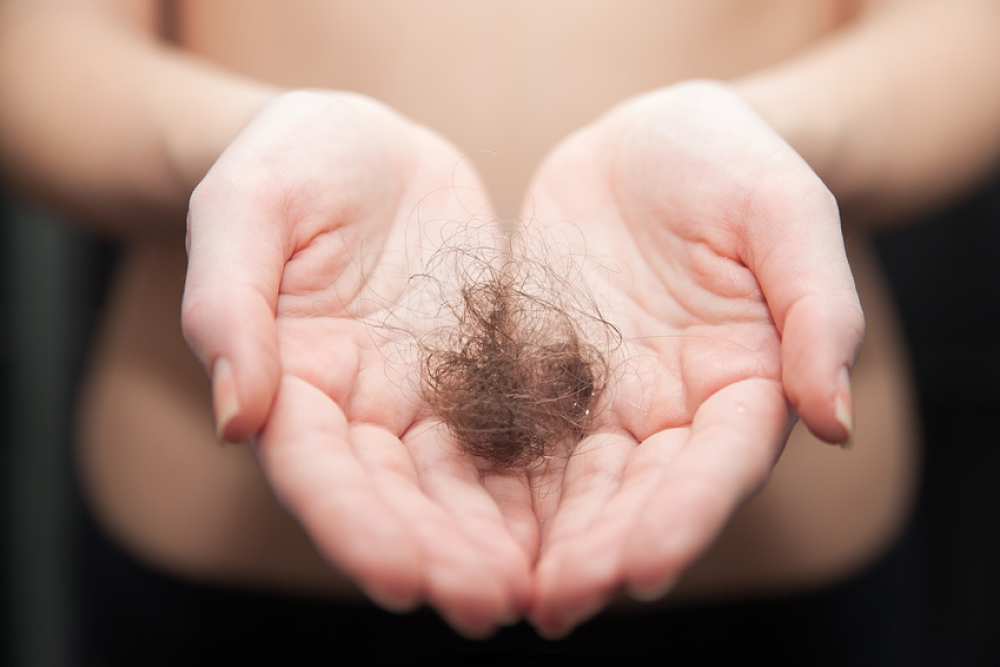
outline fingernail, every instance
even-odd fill
[[[225,436],[226,429],[239,412],[239,404],[231,366],[226,358],[219,358],[214,362],[212,372],[212,384],[215,421],[215,433],[217,440],[221,443],[227,443]]]
[[[509,609],[499,620],[499,625],[503,627],[508,627],[517,624],[522,619],[522,614],[513,609]]]
[[[548,641],[558,641],[563,639],[571,633],[574,627],[572,624],[563,622],[557,625],[547,626],[540,626],[535,628],[539,636]]]
[[[854,412],[849,370],[845,367],[840,370],[838,391],[835,400],[835,417],[840,425],[845,429],[847,436],[840,446],[845,452],[853,447],[854,433]]]
[[[667,579],[650,585],[640,585],[632,584],[627,587],[628,595],[637,601],[642,602],[650,602],[658,600],[666,596],[673,588],[676,582],[674,579]]]
[[[459,634],[468,639],[478,641],[484,640],[496,634],[498,630],[497,626],[493,624],[488,624],[484,625],[453,621],[451,624],[453,629]]]
[[[405,614],[414,611],[419,605],[419,600],[411,598],[398,598],[387,595],[376,595],[366,591],[366,595],[377,605],[388,612],[399,614]]]

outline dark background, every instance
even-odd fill
[[[71,593],[70,529],[73,515],[71,426],[74,395],[111,250],[39,210],[17,204],[0,192],[0,429],[0,617],[0,664],[15,667],[43,667],[72,665],[72,621],[68,603]]]
[[[923,485],[915,521],[924,567],[921,602],[924,621],[922,641],[931,665],[1000,665],[1000,173],[985,188],[952,209],[882,236],[878,248],[901,314],[916,376],[925,437]]]

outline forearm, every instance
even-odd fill
[[[899,0],[886,3],[835,37],[790,62],[735,83],[736,89],[801,153],[837,196],[847,222],[875,223],[890,221],[939,205],[980,181],[1000,160],[1000,3],[995,0]]]
[[[9,0],[0,7],[0,165],[5,180],[18,190],[46,202],[104,231],[134,229],[138,220],[141,226],[183,225],[188,196],[221,151],[260,108],[278,92],[270,88],[212,68],[131,30],[84,2],[24,3]]]

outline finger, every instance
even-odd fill
[[[836,444],[849,444],[854,435],[854,412],[850,373],[859,352],[864,333],[864,319],[859,306],[843,298],[839,307],[833,304],[834,299],[804,298],[789,309],[783,334],[782,353],[782,378],[790,401],[814,435],[825,441]]]
[[[658,487],[641,511],[624,545],[624,582],[633,596],[639,599],[653,599],[665,593],[684,569],[706,550],[735,511],[765,484],[786,440],[792,423],[781,385],[774,381],[755,379],[733,384],[719,391],[702,404],[695,416],[688,441],[683,450],[669,466]]]
[[[553,471],[560,476],[554,479],[552,473],[532,480],[535,507],[543,527],[543,549],[548,550],[586,530],[608,503],[620,490],[625,469],[637,446],[635,439],[628,433],[598,433],[581,442],[561,469]]]
[[[537,560],[541,541],[541,532],[538,519],[534,511],[530,489],[525,479],[521,476],[486,472],[482,476],[483,487],[496,504],[506,528],[524,553],[531,568]]]
[[[817,437],[832,443],[846,443],[853,434],[853,400],[848,376],[860,351],[865,331],[864,318],[844,248],[836,204],[831,195],[818,183],[806,194],[785,193],[783,201],[794,203],[785,207],[775,205],[777,198],[757,210],[758,220],[750,226],[750,264],[758,278],[782,338],[782,378],[787,396],[806,424]]]
[[[457,455],[453,448],[443,445],[447,437],[447,430],[442,424],[433,427],[416,429],[406,439],[423,492],[443,510],[472,547],[478,552],[478,557],[489,571],[483,575],[496,579],[506,591],[497,613],[500,620],[512,620],[524,611],[530,591],[532,554],[525,552],[510,531],[496,500],[484,488],[482,475],[473,458],[466,455]],[[508,493],[514,492],[523,509],[530,509],[530,497],[522,481],[512,477],[506,487]],[[524,490],[517,494],[513,488],[519,481]]]
[[[355,451],[369,472],[381,497],[399,519],[420,555],[423,594],[428,603],[457,631],[469,637],[481,637],[490,634],[498,626],[511,620],[513,605],[505,580],[475,542],[458,525],[454,517],[426,494],[409,451],[396,440],[394,445],[378,434],[383,430],[373,426],[359,425],[352,428],[352,439]]]
[[[276,495],[304,526],[319,549],[334,565],[349,575],[370,598],[389,609],[400,610],[412,608],[420,601],[422,590],[422,562],[410,534],[392,507],[382,499],[372,477],[355,456],[349,444],[350,431],[343,412],[321,392],[299,379],[285,375],[282,380],[271,416],[256,445],[260,463]]]
[[[529,619],[544,637],[559,638],[601,609],[621,585],[623,574],[623,547],[636,519],[658,487],[668,465],[685,440],[686,430],[677,429],[656,434],[637,448],[634,439],[618,435],[598,449],[576,453],[567,466],[561,502],[545,538],[545,548],[537,569],[535,602]]]
[[[192,196],[188,227],[188,266],[182,310],[182,321],[185,338],[212,377],[214,410],[218,438],[227,441],[242,441],[257,433],[263,424],[278,386],[281,369],[274,317],[284,258],[282,253],[285,243],[257,223],[267,210],[221,184],[205,181]]]

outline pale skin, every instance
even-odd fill
[[[394,609],[427,601],[457,628],[474,636],[527,612],[542,632],[556,637],[597,610],[624,584],[640,598],[654,597],[709,545],[734,510],[763,485],[788,435],[792,420],[781,382],[782,355],[790,394],[798,396],[801,409],[833,442],[849,438],[851,399],[846,373],[859,349],[865,325],[841,245],[836,207],[824,186],[793,151],[731,92],[707,85],[669,91],[629,104],[559,148],[538,175],[531,206],[540,220],[570,220],[582,238],[631,268],[612,284],[610,312],[641,366],[618,385],[605,425],[572,456],[517,476],[488,471],[449,442],[447,431],[388,374],[368,317],[356,316],[367,289],[391,305],[407,284],[399,266],[415,210],[425,219],[460,220],[477,207],[468,188],[455,188],[458,154],[434,138],[362,100],[303,94],[282,98],[257,117],[213,167],[192,198],[184,321],[189,341],[212,373],[223,437],[256,434],[257,425],[235,422],[246,417],[241,389],[261,392],[267,385],[240,377],[244,368],[259,372],[262,357],[281,367],[277,390],[257,443],[258,458],[278,497],[305,526],[321,550],[373,598]],[[662,169],[723,188],[707,194],[676,178],[677,191],[648,185],[666,180],[649,166],[663,164],[662,153],[674,156]],[[716,133],[699,115],[716,104],[734,128],[731,135]],[[659,147],[647,141],[659,123],[679,130]],[[797,252],[780,258],[782,242]],[[782,267],[770,283],[768,266]],[[707,135],[690,143],[690,131]]]
[[[805,163],[743,102],[726,89],[705,83],[667,89],[626,103],[597,123],[570,138],[550,156],[535,180],[533,208],[542,219],[574,221],[589,246],[620,260],[627,269],[611,274],[611,310],[625,338],[634,342],[638,368],[621,382],[612,410],[617,454],[601,451],[604,442],[571,459],[564,472],[562,500],[551,518],[543,518],[543,552],[538,567],[534,622],[546,631],[568,628],[595,611],[622,585],[638,599],[659,598],[720,531],[732,512],[763,486],[792,427],[789,398],[812,429],[830,442],[846,442],[852,430],[852,400],[847,376],[862,342],[864,320],[840,241],[837,211],[831,196]]]
[[[138,41],[102,39],[110,63],[116,47],[147,66],[146,71],[120,72],[115,85],[141,91],[152,70],[183,93],[175,106],[200,120],[197,131],[139,123],[122,152],[170,156],[171,163],[122,178],[129,166],[94,173],[86,194],[73,191],[73,162],[46,162],[46,151],[21,152],[24,133],[5,132],[5,160],[26,160],[26,186],[95,218],[114,221],[123,202],[171,219],[212,162],[216,163],[192,198],[188,232],[190,262],[184,309],[185,334],[212,377],[216,420],[221,437],[234,441],[255,437],[260,465],[280,501],[301,522],[323,556],[374,600],[393,609],[428,602],[458,630],[476,637],[525,614],[544,635],[559,636],[599,610],[622,588],[641,599],[658,597],[708,548],[735,512],[764,485],[786,441],[792,406],[816,435],[834,444],[849,438],[853,420],[848,376],[860,348],[864,324],[840,235],[840,220],[827,186],[858,219],[890,220],[920,202],[943,201],[972,182],[995,160],[1000,138],[993,113],[1000,94],[989,85],[998,9],[991,2],[898,4],[834,42],[728,87],[710,84],[667,88],[627,102],[555,148],[534,178],[524,212],[555,226],[569,220],[591,246],[630,267],[608,286],[614,320],[637,353],[640,383],[622,382],[607,420],[568,462],[515,477],[487,473],[449,445],[447,434],[383,372],[382,356],[351,309],[365,279],[389,295],[398,276],[393,266],[417,205],[428,218],[453,219],[491,210],[485,192],[475,201],[477,177],[447,140],[366,99],[329,92],[276,97],[277,90],[173,59]],[[928,81],[878,44],[926,44],[926,25],[940,22],[947,19],[972,28],[970,56],[958,55],[944,36],[931,41],[930,53],[968,76]],[[906,90],[905,114],[879,93],[877,76],[887,73]],[[210,91],[209,117],[189,108],[192,90]],[[973,109],[949,105],[967,90],[987,90]],[[2,118],[15,129],[22,112],[9,103]],[[902,147],[927,147],[934,159],[916,160]],[[170,108],[169,85],[149,93]],[[142,150],[142,130],[163,152]],[[143,119],[123,102],[121,118]],[[9,66],[3,82],[20,81]],[[885,118],[913,118],[912,126]]]
[[[502,620],[516,618],[527,606],[537,536],[524,535],[531,544],[520,545],[507,522],[530,511],[530,499],[522,492],[516,502],[497,502],[515,480],[479,475],[474,459],[452,455],[423,407],[386,373],[385,357],[370,329],[379,316],[360,304],[375,295],[390,308],[408,283],[399,266],[417,207],[430,219],[455,220],[467,217],[470,193],[460,200],[452,186],[461,156],[443,140],[363,98],[300,92],[277,100],[240,135],[194,193],[190,217],[191,263],[185,294],[184,319],[189,341],[213,371],[217,405],[227,412],[219,428],[224,437],[243,438],[262,429],[256,447],[260,463],[279,497],[306,527],[324,554],[350,575],[368,595],[391,608],[409,608],[426,600],[456,627],[472,634],[486,632]],[[272,362],[270,378],[248,382],[240,371],[260,368],[261,349]],[[239,406],[271,403],[272,382],[279,382],[272,408],[254,415]],[[244,247],[232,247],[228,223],[243,231]],[[316,150],[285,157],[287,146],[308,146]],[[252,313],[257,340],[248,341],[244,332]],[[228,266],[234,272],[220,284],[216,269]],[[224,239],[196,245],[202,233]],[[217,326],[221,307],[232,327]],[[224,285],[244,285],[245,293],[238,295]],[[201,246],[209,248],[214,260],[201,259]],[[262,245],[259,234],[277,237]],[[242,340],[251,343],[242,349],[232,344]],[[252,258],[250,265],[232,258]]]

